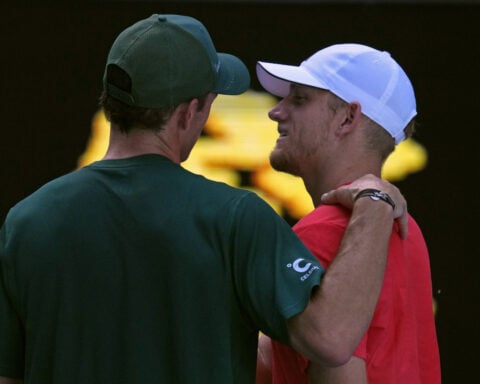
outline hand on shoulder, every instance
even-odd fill
[[[380,199],[367,193],[364,197],[375,202],[382,200],[381,203],[391,205],[393,209],[393,218],[398,220],[399,224],[400,234],[404,239],[407,235],[408,229],[407,203],[404,197],[396,186],[385,180],[371,174],[367,174],[357,179],[351,183],[330,191],[322,195],[321,200],[322,204],[338,204],[353,209],[356,201],[362,200],[357,198],[359,193],[366,190],[376,190],[381,192],[386,197]],[[386,201],[391,199],[391,202]]]

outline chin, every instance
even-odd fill
[[[288,173],[293,175],[297,175],[298,173],[296,169],[295,163],[290,160],[289,157],[280,151],[273,150],[269,158],[272,168],[278,171]]]

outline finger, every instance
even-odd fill
[[[321,204],[340,204],[347,208],[352,208],[354,203],[354,194],[351,189],[343,188],[339,188],[325,193],[321,196]]]
[[[398,223],[399,229],[399,234],[402,239],[405,239],[408,235],[408,217],[407,212],[406,205],[402,205],[402,213],[396,219]]]

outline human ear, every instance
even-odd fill
[[[361,105],[357,102],[352,102],[350,103],[346,103],[341,107],[336,110],[335,123],[334,133],[338,138],[348,135],[353,132],[360,122],[361,114]]]
[[[343,124],[348,125],[356,124],[360,118],[361,114],[361,105],[357,102],[351,102],[353,103],[348,103],[345,109],[345,115]]]
[[[178,106],[177,110],[178,114],[178,118],[177,122],[179,128],[184,130],[188,128],[191,124],[191,123],[195,118],[195,114],[197,110],[198,106],[198,99],[195,98]]]
[[[337,127],[337,134],[345,134],[351,132],[358,124],[360,120],[361,116],[361,105],[357,102],[352,102],[345,105],[345,107],[338,111],[340,114],[340,123]]]

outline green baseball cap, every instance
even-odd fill
[[[164,15],[155,14],[133,24],[118,35],[111,48],[107,60],[103,82],[107,94],[129,105],[147,108],[157,108],[165,106],[173,106],[210,92],[229,95],[236,95],[244,92],[250,87],[250,77],[247,67],[240,59],[230,54],[217,53],[207,29],[200,21],[188,16],[168,14]],[[107,67],[113,64],[124,70],[131,80],[131,89],[127,91],[107,82]]]

